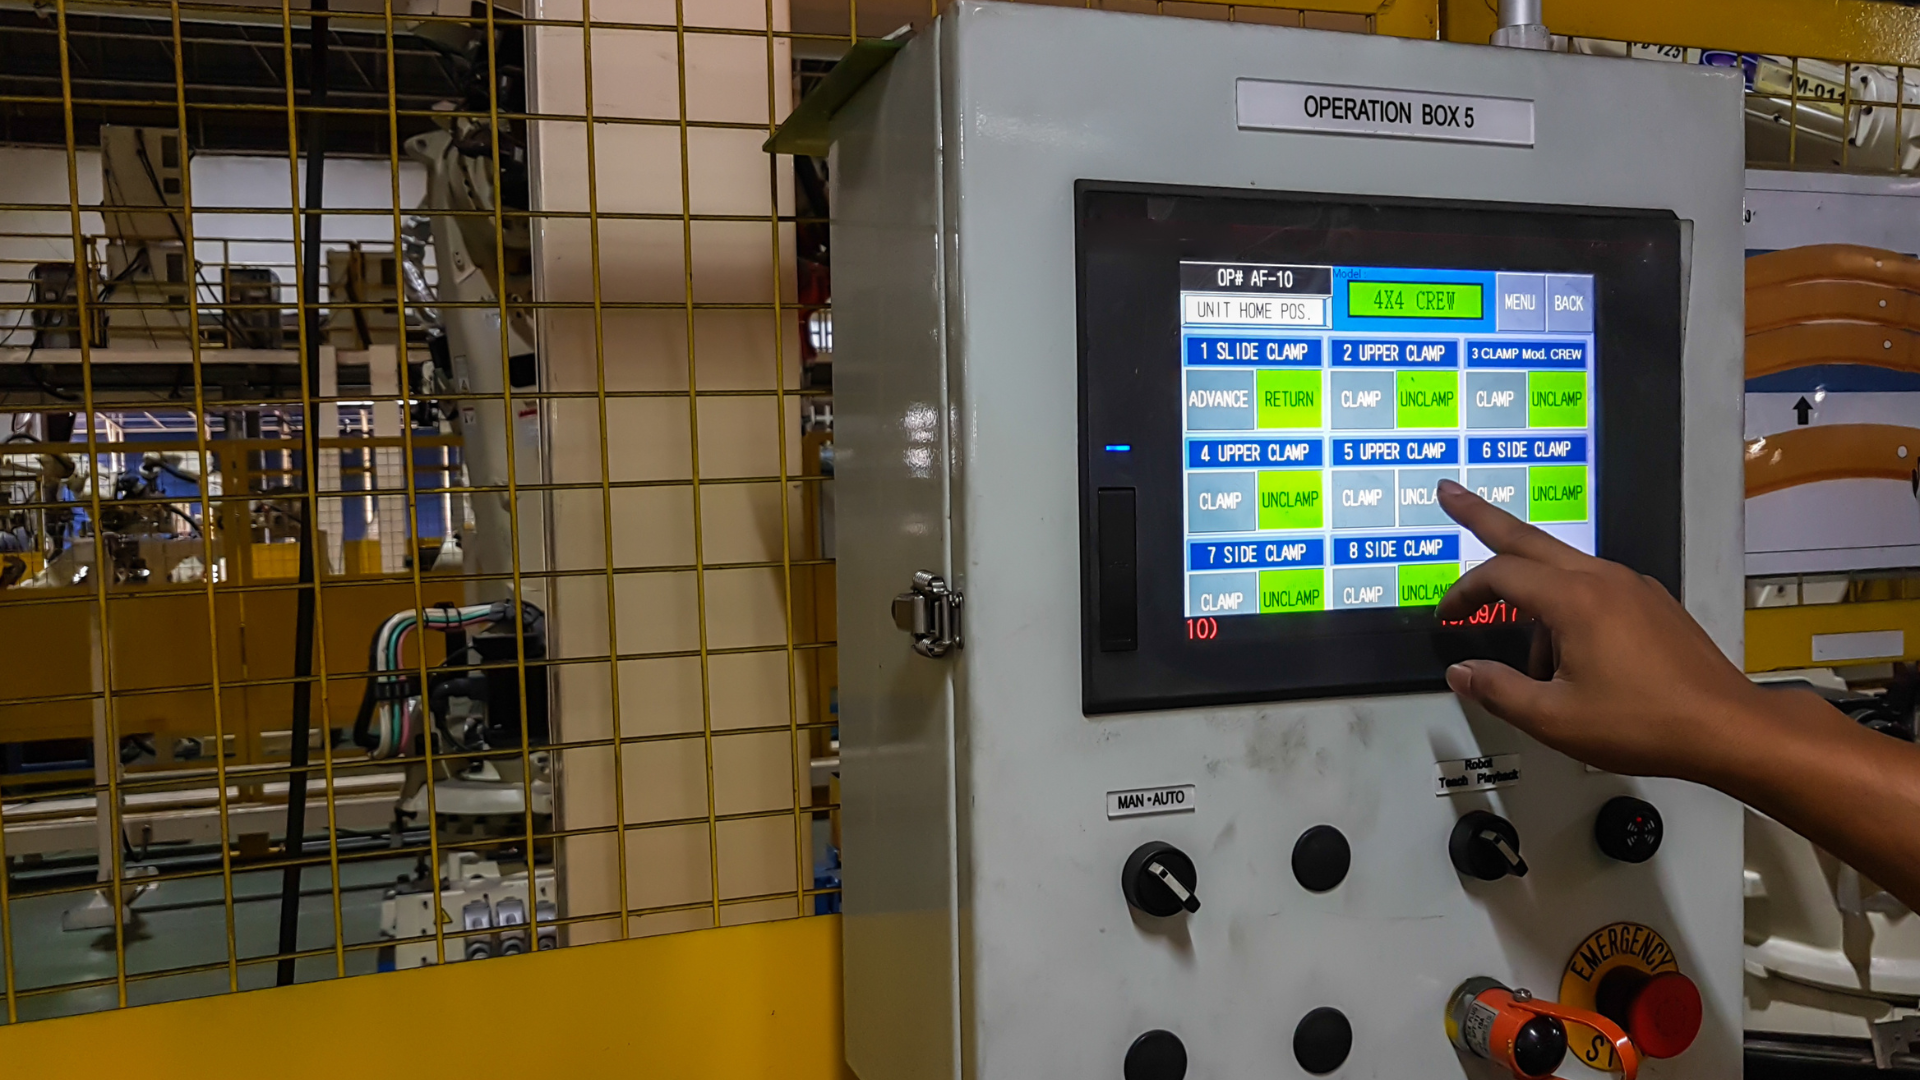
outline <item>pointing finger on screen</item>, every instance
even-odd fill
[[[1572,568],[1589,562],[1592,558],[1541,530],[1492,505],[1455,481],[1442,479],[1437,487],[1441,507],[1452,518],[1471,532],[1496,553],[1521,556],[1554,566]]]
[[[1464,573],[1454,584],[1438,606],[1436,613],[1441,620],[1465,619],[1484,606],[1502,601],[1538,618],[1551,628],[1565,594],[1566,576],[1562,570],[1519,555],[1497,555]]]

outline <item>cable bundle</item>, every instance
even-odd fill
[[[408,610],[391,615],[376,632],[370,648],[370,665],[375,674],[368,682],[355,725],[355,742],[368,750],[370,758],[381,759],[403,754],[419,734],[421,710],[417,702],[421,692],[417,674],[400,672],[406,637],[419,625],[419,612]],[[509,600],[486,604],[459,606],[448,604],[424,610],[427,627],[444,633],[498,623],[510,619],[514,606]]]

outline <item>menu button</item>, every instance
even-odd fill
[[[1545,279],[1542,275],[1498,274],[1496,278],[1496,328],[1500,331],[1540,332],[1546,330],[1546,296]]]

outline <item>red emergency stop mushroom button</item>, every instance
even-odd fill
[[[1650,1057],[1667,1058],[1676,1056],[1687,1049],[1698,1035],[1703,1019],[1702,999],[1695,983],[1677,970],[1652,976],[1633,1000],[1625,1027],[1638,1046]]]
[[[1649,1058],[1671,1058],[1685,1051],[1697,1037],[1703,1020],[1703,1003],[1695,982],[1676,970],[1653,975],[1633,968],[1618,968],[1603,977],[1596,993],[1596,1010],[1623,1027],[1637,1047]]]

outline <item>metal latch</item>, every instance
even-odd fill
[[[911,591],[897,595],[892,602],[893,619],[898,627],[912,636],[914,651],[931,658],[943,657],[961,644],[960,624],[961,594],[951,589],[942,577],[923,570],[914,573]]]

